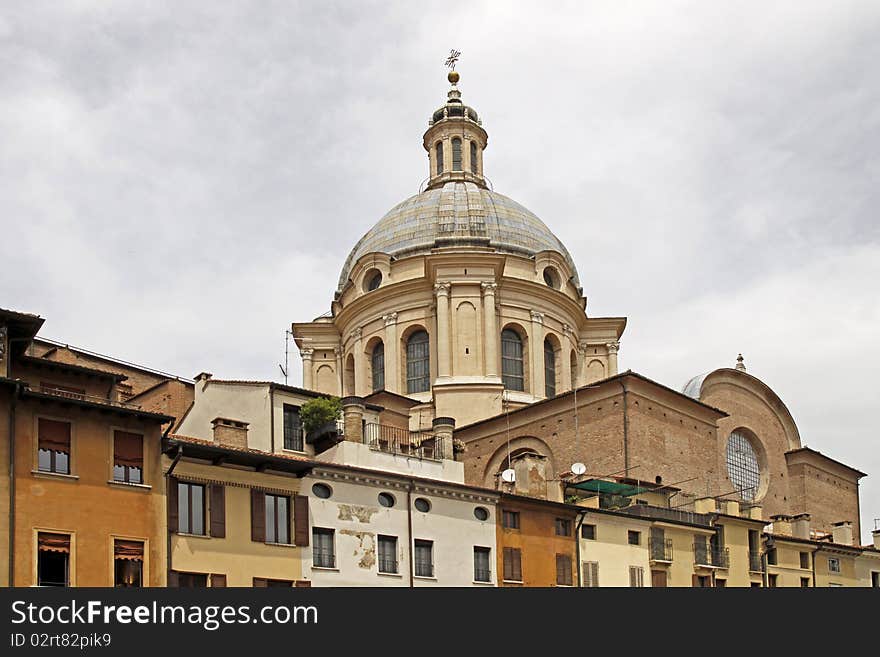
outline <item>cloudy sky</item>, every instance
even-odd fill
[[[48,319],[41,335],[187,376],[206,369],[222,377],[278,378],[286,327],[327,311],[342,262],[357,239],[394,204],[416,192],[428,169],[420,141],[431,111],[445,99],[445,53],[459,48],[463,98],[478,109],[491,138],[484,165],[495,187],[537,213],[566,243],[578,266],[592,315],[628,315],[620,364],[677,388],[693,374],[733,364],[737,354],[786,401],[806,444],[872,474],[862,486],[863,540],[880,514],[880,450],[877,446],[878,378],[880,367],[880,74],[880,5],[876,2],[564,2],[550,3],[468,2],[37,2],[5,2],[0,17],[0,248],[0,306],[38,313]],[[298,358],[292,357],[292,382],[301,382]]]

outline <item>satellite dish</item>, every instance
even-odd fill
[[[507,483],[514,483],[516,478],[515,470],[509,468],[504,470],[501,475],[502,480]]]
[[[582,463],[578,462],[571,465],[571,472],[576,475],[583,475],[586,471],[586,466]]]

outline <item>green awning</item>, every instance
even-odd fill
[[[649,492],[649,489],[600,479],[589,479],[573,484],[569,486],[586,492],[606,494],[614,494],[624,496],[633,496],[645,492]]]

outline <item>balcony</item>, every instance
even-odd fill
[[[671,539],[661,539],[649,538],[649,545],[650,560],[654,563],[671,563],[673,559],[673,547]]]
[[[444,458],[441,444],[431,432],[415,431],[374,423],[367,423],[364,427],[364,443],[374,450],[392,454],[397,454],[421,459],[440,460]]]
[[[752,572],[762,573],[764,570],[762,556],[760,552],[750,551],[749,554],[749,571]]]
[[[681,522],[708,527],[711,526],[711,520],[708,514],[695,513],[691,511],[654,506],[643,504],[637,504],[620,509],[621,512],[640,517],[662,520],[669,520],[677,522]]]
[[[39,389],[33,391],[39,393],[76,401],[82,401],[122,408],[132,409],[136,410],[142,408],[138,405],[129,403],[125,401],[121,401],[103,396],[90,395],[79,391],[58,386],[48,385],[42,384]]]
[[[727,569],[729,566],[729,548],[725,548],[708,546],[704,543],[694,543],[694,562],[696,566],[702,567]]]

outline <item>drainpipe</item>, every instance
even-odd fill
[[[274,428],[274,387],[271,383],[269,387],[270,395],[270,407],[269,411],[270,417],[270,444],[271,448],[270,450],[272,454],[275,454]]]
[[[8,528],[9,536],[8,587],[14,587],[15,553],[15,502],[16,480],[14,467],[15,463],[15,425],[17,397],[20,391],[20,384],[16,383],[12,390],[10,406],[8,435],[9,439],[9,515]]]
[[[767,549],[775,546],[775,543],[771,539],[766,540],[764,545],[765,549],[763,550],[761,555],[762,565],[762,579],[763,585],[766,589],[769,584],[768,566],[767,553]]]
[[[183,454],[183,445],[178,445],[176,454],[169,468],[164,474],[166,493],[166,587],[168,586],[168,582],[172,569],[172,558],[171,533],[167,525],[168,511],[168,500],[169,480],[176,466]],[[172,425],[169,425],[169,429],[165,433],[166,437]]]
[[[414,488],[414,483],[411,479],[407,488],[407,509],[408,531],[408,550],[409,572],[409,586],[410,588],[414,587],[414,569],[413,540],[414,542],[412,524],[412,492]]]
[[[811,553],[812,578],[813,587],[816,588],[816,557],[817,551]]]
[[[579,518],[574,533],[574,537],[576,549],[576,557],[577,583],[579,588],[583,586],[582,579],[581,554],[580,549],[580,530],[583,522],[586,516],[586,511],[582,509],[579,513]]]
[[[623,426],[623,443],[624,467],[628,472],[629,468],[628,437],[628,416],[627,393],[627,389],[623,380],[620,381],[623,393],[623,413],[624,417]]]

